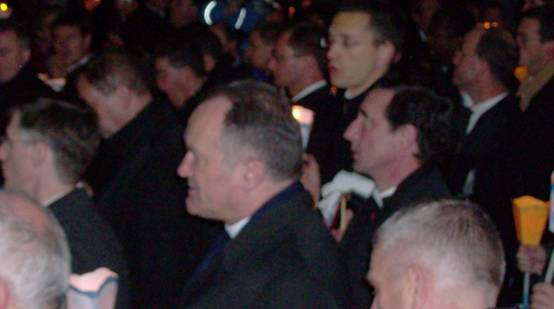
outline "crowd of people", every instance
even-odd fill
[[[67,1],[6,1],[8,16],[0,16],[0,126],[3,135],[0,151],[4,192],[0,192],[0,259],[7,264],[0,272],[0,308],[62,308],[70,274],[86,274],[104,266],[118,275],[117,308],[488,308],[514,305],[522,300],[523,272],[532,273],[539,282],[551,251],[551,234],[544,238],[544,247],[519,246],[512,214],[511,199],[527,194],[548,201],[554,164],[554,102],[554,5],[548,1],[465,1],[458,3],[436,0],[383,1],[135,0]],[[531,294],[532,309],[554,308],[554,284],[540,281]],[[307,126],[298,122],[292,109],[298,107],[313,117]]]

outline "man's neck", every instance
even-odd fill
[[[464,89],[471,98],[471,99],[475,105],[485,101],[491,98],[499,95],[507,91],[506,87],[498,83],[485,83],[477,85],[471,87],[471,86]]]
[[[254,190],[243,195],[244,199],[241,208],[236,212],[234,217],[225,220],[225,224],[229,224],[231,225],[238,222],[243,219],[251,217],[265,204],[272,198],[278,194],[293,183],[295,181],[293,180],[278,181],[280,182],[267,181]]]
[[[293,84],[288,86],[287,89],[292,97],[296,96],[297,95],[306,88],[315,83],[324,79],[323,75],[318,72],[314,72],[310,73],[307,72],[307,74],[302,75],[299,80],[295,81]]]
[[[52,181],[43,181],[41,186],[39,188],[34,194],[34,198],[38,200],[40,204],[45,206],[55,201],[59,198],[65,195],[74,189],[74,185],[70,184],[66,184],[56,180]]]
[[[375,171],[369,174],[374,178],[377,189],[382,192],[394,187],[398,187],[402,182],[418,169],[422,166],[417,157],[412,160],[408,160],[402,163],[395,163],[395,165],[391,167],[381,169],[380,171]]]
[[[348,87],[346,90],[349,96],[353,98],[354,97],[356,97],[364,92],[372,86],[381,78],[385,75],[386,71],[387,70],[380,70],[382,71],[377,71],[372,74],[364,83],[352,87]]]

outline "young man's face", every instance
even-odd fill
[[[335,16],[329,30],[329,49],[327,55],[329,62],[329,72],[332,83],[340,88],[348,89],[355,92],[369,86],[367,82],[373,77],[377,62],[377,47],[375,44],[375,37],[370,25],[370,15],[365,13],[353,12],[341,12]]]
[[[80,30],[78,26],[70,25],[61,25],[54,28],[52,33],[53,39],[53,44],[54,52],[61,57],[66,65],[73,65],[90,53],[91,38],[90,34],[84,35]]]

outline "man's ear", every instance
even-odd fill
[[[264,180],[267,176],[267,170],[265,165],[260,161],[256,159],[252,159],[245,162],[241,164],[241,178],[244,189],[249,191],[257,187],[262,184]]]
[[[38,168],[44,164],[44,163],[48,158],[51,154],[51,152],[49,146],[44,142],[36,142],[32,144],[32,151],[31,155],[32,165],[34,168]]]
[[[204,67],[206,72],[210,72],[213,70],[216,65],[216,60],[210,55],[205,54],[203,55],[203,59]]]
[[[393,43],[389,41],[385,41],[377,46],[377,53],[376,66],[388,70],[389,66],[394,62],[397,55],[397,52],[395,47]]]
[[[412,147],[417,145],[417,139],[418,133],[417,129],[414,125],[410,124],[405,124],[400,126],[396,129],[396,130],[399,135],[401,144],[400,145],[402,149],[407,150]],[[415,152],[418,149],[414,149]]]
[[[418,265],[413,264],[408,267],[404,283],[402,294],[404,298],[404,303],[408,304],[408,308],[418,309],[423,308],[428,304],[427,299],[430,294],[431,281],[430,280],[429,274],[425,269]]]
[[[9,290],[8,285],[4,280],[0,278],[0,309],[5,309],[9,308],[10,303],[11,299],[11,295]]]

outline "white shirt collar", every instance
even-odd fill
[[[385,190],[381,192],[375,187],[375,188],[372,194],[373,198],[380,209],[381,208],[383,207],[383,200],[393,195],[394,195],[395,192],[397,188],[396,187],[392,187]]]
[[[297,102],[311,93],[316,91],[317,90],[326,86],[327,82],[324,80],[320,80],[308,86],[301,91],[293,97],[292,98],[292,102]]]
[[[47,208],[52,204],[63,197],[68,194],[75,189],[73,188],[72,188],[67,191],[66,191],[59,193],[53,195],[47,199],[46,200],[43,204],[43,207]]]
[[[503,99],[508,96],[508,92],[504,92],[500,94],[485,100],[477,104],[474,103],[474,102],[467,92],[462,92],[461,97],[462,95],[462,101],[464,106],[468,108],[472,113],[465,131],[466,135],[470,133],[473,129],[482,115],[492,108]]]
[[[92,55],[90,53],[82,58],[77,62],[69,66],[67,69],[68,74],[72,72],[76,69],[87,63],[91,59]]]
[[[235,223],[231,224],[225,224],[224,228],[231,239],[234,239],[242,230],[249,222],[251,218],[247,217]]]

